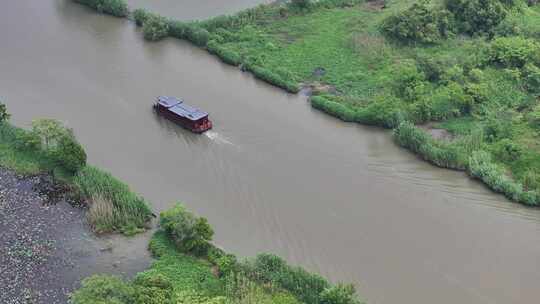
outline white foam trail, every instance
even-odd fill
[[[229,145],[233,145],[234,147],[234,144],[226,138],[218,133],[214,131],[208,131],[204,133],[208,138],[219,143],[227,144]]]

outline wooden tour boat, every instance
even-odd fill
[[[174,97],[164,96],[159,96],[153,106],[157,112],[171,120],[195,133],[202,133],[212,128],[212,122],[208,119],[209,114],[205,112],[184,103],[183,100]]]

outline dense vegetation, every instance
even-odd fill
[[[184,22],[162,19],[144,10],[138,10],[133,14],[137,24],[143,26],[146,38],[153,40],[168,36],[188,40],[218,56],[225,62],[250,72],[256,77],[294,93],[305,87],[313,88],[312,106],[346,121],[375,125],[395,129],[396,141],[437,166],[468,171],[474,177],[511,199],[530,205],[540,205],[540,143],[537,138],[540,131],[540,8],[536,1],[514,0],[327,0],[313,1],[304,0],[268,4],[249,9],[232,16],[220,16],[204,21]],[[443,139],[432,138],[429,130],[434,128],[445,129],[450,135]]]
[[[6,167],[24,175],[35,175],[45,173],[49,173],[71,190],[71,195],[89,203],[88,219],[94,230],[99,233],[110,232],[121,232],[125,234],[132,234],[142,231],[151,219],[152,213],[145,200],[131,191],[129,187],[104,171],[86,164],[86,154],[83,147],[78,143],[72,130],[59,121],[51,119],[41,119],[33,121],[31,131],[12,126],[8,121],[9,117],[4,105],[0,103],[0,165]]]
[[[137,275],[133,281],[126,282],[116,277],[99,275],[88,278],[83,282],[82,287],[73,294],[71,300],[72,304],[87,304],[91,303],[116,304],[167,304],[171,303],[202,304],[359,304],[353,285],[337,284],[333,285],[319,275],[312,274],[301,268],[288,265],[283,259],[271,254],[261,254],[254,258],[240,261],[232,254],[228,254],[210,243],[212,230],[206,219],[198,217],[188,211],[180,204],[161,214],[161,229],[152,238],[149,249],[157,259],[149,269]]]
[[[125,0],[72,0],[74,1],[83,4],[96,10],[101,13],[109,14],[115,16],[119,17],[123,17],[127,16],[129,12],[127,4]]]

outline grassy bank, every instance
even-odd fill
[[[261,5],[230,16],[221,16],[202,21],[186,22],[175,21],[141,9],[135,10],[131,16],[143,28],[144,36],[150,40],[172,37],[187,40],[217,56],[227,63],[252,73],[256,77],[293,93],[305,86],[313,89],[312,106],[345,121],[396,129],[396,141],[435,165],[467,171],[494,190],[505,193],[508,198],[530,205],[540,205],[540,142],[538,138],[540,122],[540,6],[534,1],[517,0],[513,1],[487,0],[478,1],[444,0],[423,1],[409,0],[366,1],[346,0],[320,0]],[[489,164],[498,181],[481,174],[474,174],[473,152],[482,152],[483,164]],[[413,132],[402,132],[411,129],[410,125],[398,126],[408,122],[418,126],[425,125],[446,130],[452,135],[444,139],[433,138],[421,128]],[[521,189],[515,195],[497,185],[502,180],[505,189]],[[418,143],[416,138],[407,136],[427,137]]]
[[[96,233],[119,232],[130,235],[144,230],[152,217],[152,213],[146,201],[131,191],[128,186],[124,184],[106,172],[86,164],[86,155],[75,140],[70,130],[66,129],[59,123],[50,124],[51,120],[44,120],[47,124],[47,129],[41,128],[42,124],[37,121],[33,123],[33,130],[27,130],[13,126],[6,122],[0,124],[0,166],[10,169],[21,175],[51,174],[60,183],[64,184],[69,190],[69,195],[88,203],[88,220]],[[72,137],[72,144],[68,145],[66,149],[61,149],[64,136]],[[74,168],[73,161],[73,155],[77,156],[83,153],[81,160],[75,159],[79,162]],[[43,139],[48,138],[47,145]],[[53,141],[54,135],[58,138]],[[77,145],[77,149],[72,148]]]
[[[334,285],[318,275],[310,273],[302,268],[289,265],[282,259],[272,254],[261,254],[253,258],[240,261],[235,255],[228,254],[210,243],[213,231],[204,218],[198,218],[179,204],[174,208],[161,214],[161,228],[150,241],[149,248],[156,260],[148,270],[140,273],[131,281],[123,281],[119,278],[99,275],[88,278],[83,284],[82,288],[75,292],[72,298],[72,304],[106,303],[129,304],[159,304],[176,303],[199,304],[360,304],[351,285]]]

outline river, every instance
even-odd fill
[[[95,14],[88,9],[65,0],[7,0],[0,12],[0,99],[7,103],[15,124],[26,127],[34,118],[51,117],[67,122],[87,149],[91,163],[106,169],[129,184],[153,203],[154,210],[161,211],[181,200],[193,211],[208,218],[216,231],[215,242],[229,251],[248,257],[262,251],[273,252],[337,281],[352,281],[370,304],[467,303],[535,303],[540,297],[540,211],[511,203],[459,172],[435,168],[395,145],[389,131],[341,122],[311,108],[304,96],[287,94],[219,61],[205,52],[179,40],[169,39],[156,43],[145,42],[139,30],[126,20]],[[178,96],[211,113],[214,129],[204,135],[194,135],[155,115],[150,108],[156,95]],[[117,256],[87,267],[90,273],[119,267],[127,272],[143,269],[150,262],[145,246],[149,233],[133,239],[112,238]],[[151,7],[165,14],[185,19],[216,15],[222,7],[228,11],[256,4],[257,0],[212,1],[159,1],[151,2]],[[132,4],[143,5],[144,0],[131,0]]]

